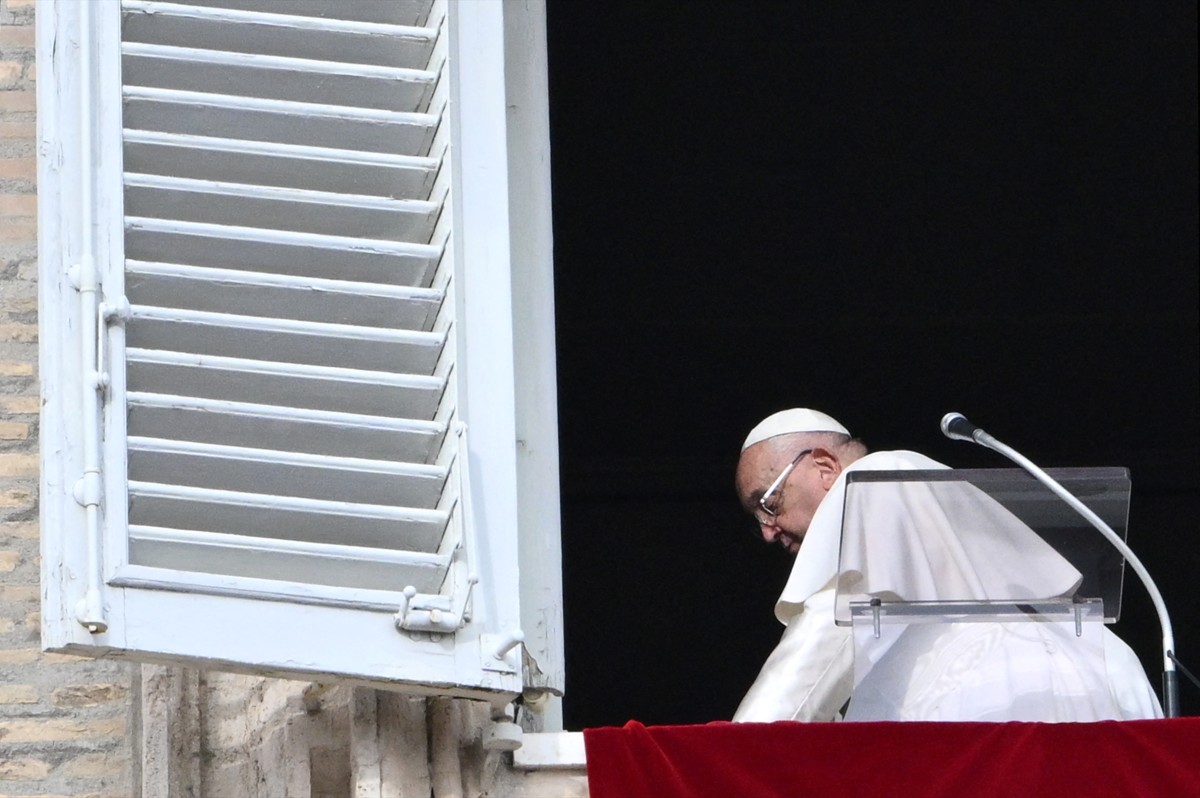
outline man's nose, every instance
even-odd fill
[[[760,534],[766,543],[771,544],[776,541],[781,530],[777,524],[773,521],[768,522],[759,520]]]

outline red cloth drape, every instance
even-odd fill
[[[1200,717],[1162,720],[1085,723],[777,723],[647,727],[633,721],[623,727],[584,730],[590,798],[854,798],[870,796],[940,798],[977,798],[1002,797],[1103,798],[1107,796],[1200,797]]]

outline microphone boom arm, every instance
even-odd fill
[[[1172,627],[1163,597],[1146,568],[1124,540],[1092,510],[1039,467],[1027,458],[978,427],[974,427],[968,437],[950,434],[944,418],[943,431],[950,437],[962,440],[970,440],[995,451],[1018,464],[1063,500],[1097,529],[1122,554],[1146,587],[1157,613],[1162,630],[1164,715],[1169,718],[1179,717],[1177,677],[1174,656],[1174,640]]]

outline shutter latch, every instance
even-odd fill
[[[467,608],[474,585],[480,580],[473,575],[468,578],[467,588],[457,608],[452,607],[450,597],[438,594],[419,594],[416,588],[410,585],[403,590],[404,600],[394,617],[396,628],[401,631],[416,632],[427,632],[433,634],[452,634],[471,620]]]

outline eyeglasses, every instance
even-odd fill
[[[782,486],[799,461],[814,450],[810,448],[800,451],[781,472],[767,489],[758,501],[759,512],[754,513],[755,520],[761,525],[771,525],[778,514],[782,499]]]

